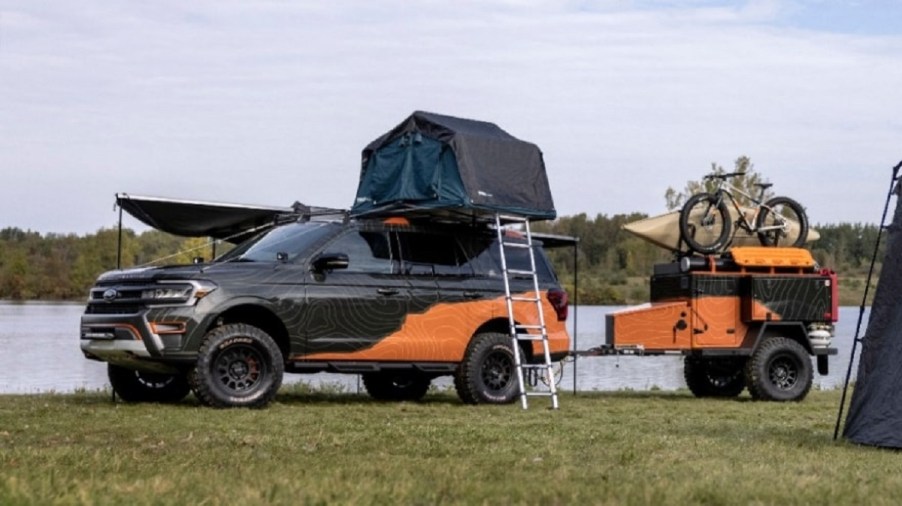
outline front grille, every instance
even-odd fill
[[[102,303],[100,304],[89,304],[86,309],[85,314],[136,314],[143,308],[137,305],[123,304],[112,304]]]

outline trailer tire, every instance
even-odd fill
[[[802,401],[811,388],[813,377],[811,360],[806,350],[797,341],[782,337],[771,337],[764,340],[750,358],[746,367],[746,379],[750,393],[754,399],[773,401]]]
[[[744,361],[735,358],[717,359],[687,356],[684,361],[684,377],[690,391],[697,397],[737,397],[745,388]]]

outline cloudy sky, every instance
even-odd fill
[[[750,156],[757,170],[775,183],[774,190],[803,202],[813,223],[878,222],[893,166],[902,158],[902,6],[897,0],[511,0],[191,1],[162,0],[157,2],[0,0],[0,228],[12,226],[44,232],[85,234],[115,224],[114,193],[272,205],[309,204],[348,208],[356,190],[361,148],[417,109],[495,122],[513,135],[542,147],[559,215],[664,211],[664,191],[706,174],[713,162],[729,168],[740,154]]]

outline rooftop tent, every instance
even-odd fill
[[[291,207],[275,207],[182,200],[132,195],[120,193],[115,196],[117,205],[142,222],[158,230],[177,235],[189,237],[210,237],[234,243],[240,242],[256,231],[286,221],[297,219],[311,210],[307,207],[297,203]]]
[[[898,199],[892,223],[887,229],[887,240],[885,254],[865,335],[861,338],[862,350],[859,362],[857,378],[851,400],[843,434],[850,441],[861,444],[892,448],[902,448],[902,354],[902,317],[898,294],[902,292],[902,199]],[[887,210],[891,196],[900,192],[897,184],[887,197]],[[902,162],[894,168],[894,181]]]
[[[533,219],[553,219],[556,215],[541,152],[537,146],[517,139],[492,123],[417,111],[392,130],[372,142],[363,150],[361,176],[351,215],[356,216],[394,213],[409,211],[440,212],[446,215],[467,218],[485,217],[499,212],[519,215]]]

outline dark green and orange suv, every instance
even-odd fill
[[[388,219],[302,221],[272,228],[209,263],[111,271],[98,277],[81,322],[81,348],[87,358],[108,362],[109,379],[115,392],[125,401],[176,402],[192,391],[205,404],[220,407],[267,405],[274,397],[285,373],[330,372],[360,374],[370,396],[385,400],[417,400],[425,395],[433,378],[452,374],[458,395],[465,403],[502,403],[514,401],[518,392],[496,232],[489,226],[429,223],[392,218]],[[553,361],[567,356],[571,344],[565,325],[569,302],[539,244],[534,247],[544,317]],[[508,268],[528,271],[529,256],[526,248],[507,249]],[[534,304],[514,312],[518,324],[537,324]],[[532,295],[532,277],[511,280],[512,291]],[[541,361],[540,343],[522,350],[527,361]]]

